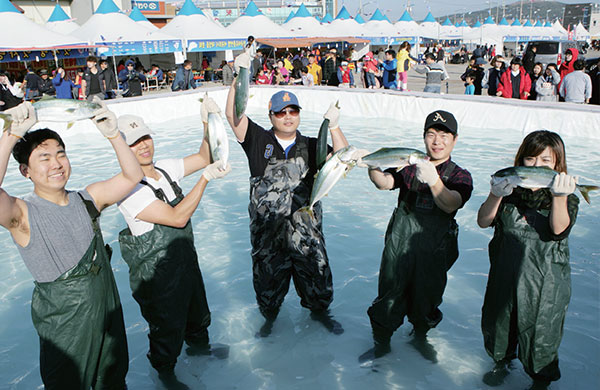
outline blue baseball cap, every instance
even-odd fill
[[[274,112],[280,112],[285,108],[289,106],[296,106],[301,109],[297,97],[293,93],[286,91],[279,91],[272,96],[269,103],[269,111]]]

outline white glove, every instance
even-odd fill
[[[21,139],[27,132],[37,121],[37,116],[35,110],[30,102],[24,102],[15,107],[4,111],[4,114],[10,115],[12,118],[12,123],[10,127],[9,134],[13,135]]]
[[[419,159],[416,163],[416,176],[419,182],[427,184],[431,187],[436,184],[439,178],[439,175],[436,168],[434,164],[428,160],[423,160]]]
[[[553,196],[558,197],[562,197],[567,196],[575,192],[577,182],[577,178],[562,172],[555,176],[550,190]]]
[[[492,177],[490,182],[491,188],[491,193],[496,196],[500,198],[510,195],[513,191],[513,189],[517,186],[507,178],[500,178]]]
[[[331,103],[330,106],[327,111],[324,115],[323,118],[325,119],[329,119],[329,129],[331,130],[339,127],[339,124],[340,110],[336,105],[336,103]]]
[[[205,167],[202,176],[208,181],[215,179],[221,178],[227,175],[231,171],[231,167],[229,163],[227,165],[225,170],[221,169],[221,161],[217,161]]]
[[[106,138],[111,139],[115,138],[120,135],[118,128],[118,124],[117,119],[115,114],[107,108],[106,104],[102,100],[95,96],[92,101],[92,102],[100,105],[102,107],[95,111],[92,120],[95,124],[98,129]]]
[[[237,56],[234,62],[234,68],[236,73],[239,73],[239,68],[243,68],[250,69],[251,59],[250,55],[246,52],[243,53]]]
[[[206,123],[208,123],[208,117],[209,113],[220,113],[221,111],[219,107],[213,99],[209,97],[206,93],[201,106],[201,113],[202,121]]]
[[[362,157],[363,157],[367,155],[371,153],[370,152],[364,149],[356,149],[352,154],[351,159],[356,161],[356,165],[360,167],[367,168],[368,166],[367,164],[362,162]]]

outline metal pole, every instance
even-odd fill
[[[117,91],[119,91],[120,90],[118,80],[117,68],[116,59],[114,54],[114,50],[112,50],[113,66],[115,74],[115,78],[117,81]]]

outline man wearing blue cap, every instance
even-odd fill
[[[328,330],[336,334],[343,333],[342,326],[329,315],[328,308],[333,298],[332,278],[327,256],[322,228],[322,210],[319,201],[314,208],[314,218],[307,213],[297,211],[302,207],[308,205],[315,175],[317,171],[316,156],[317,138],[303,136],[297,129],[300,123],[300,105],[296,96],[288,91],[279,91],[272,96],[269,103],[269,116],[272,126],[271,130],[266,130],[243,114],[239,119],[234,111],[235,81],[227,99],[226,116],[236,136],[247,156],[251,175],[250,182],[250,203],[249,208],[253,266],[253,282],[259,308],[266,320],[257,336],[265,337],[269,335],[289,287],[289,282],[292,277],[296,290],[301,299],[301,305],[311,310],[311,318],[322,323]],[[337,151],[349,144],[338,125],[339,109],[332,103],[324,117],[330,121],[329,125],[333,146],[329,151]]]

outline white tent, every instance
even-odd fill
[[[575,28],[574,36],[575,40],[580,41],[590,41],[591,37],[590,33],[587,31],[581,22],[579,22],[577,26]]]
[[[74,31],[79,28],[79,25],[72,20],[65,12],[58,3],[57,3],[50,17],[45,25],[48,29],[61,34],[69,35]]]
[[[0,25],[2,25],[2,31],[0,34],[0,49],[27,50],[34,50],[37,48],[48,48],[60,46],[79,45],[86,42],[84,40],[64,35],[50,30],[32,21],[23,15],[7,0],[0,0]]]
[[[409,11],[405,11],[401,17],[394,25],[399,35],[404,36],[421,36],[421,28],[419,24],[415,22],[408,12]]]
[[[158,27],[151,23],[141,12],[138,8],[134,6],[130,14],[129,15],[130,18],[140,25],[145,27],[153,31],[158,30]]]
[[[324,26],[314,17],[309,13],[304,4],[301,4],[298,10],[290,20],[281,26],[285,28],[294,34],[300,37],[330,37],[331,35],[330,31]]]
[[[376,10],[370,20],[363,25],[366,30],[368,30],[371,35],[369,36],[395,37],[399,35],[397,30],[393,24],[388,21],[388,20],[378,8]]]
[[[182,50],[181,40],[160,31],[152,31],[129,18],[128,16],[122,13],[112,0],[103,0],[91,18],[78,29],[74,31],[72,35],[98,45],[103,45],[107,47],[97,49],[100,55],[127,55],[150,54],[168,53]]]
[[[340,11],[337,16],[327,27],[330,33],[330,36],[338,36],[363,37],[367,37],[371,34],[369,30],[367,30],[360,24],[353,19],[347,10],[344,5]]]
[[[424,20],[420,25],[421,29],[421,36],[428,38],[439,39],[441,31],[441,25],[436,21],[430,11]]]
[[[253,1],[250,1],[242,15],[226,28],[233,33],[239,34],[245,37],[251,35],[257,38],[286,38],[295,37],[296,34],[278,25],[262,13],[257,7]]]

